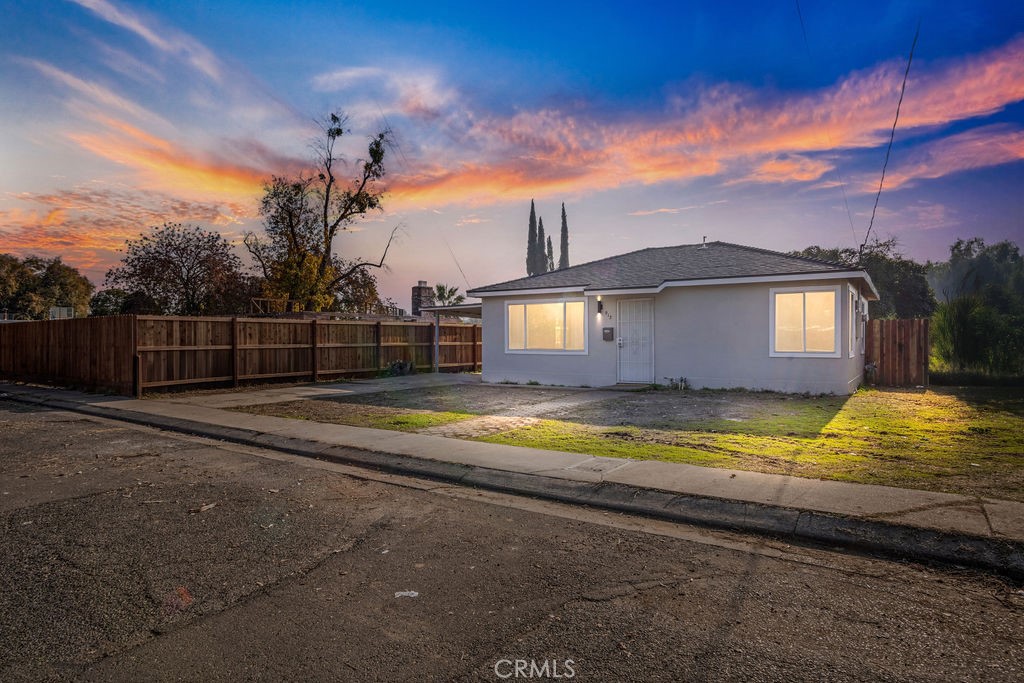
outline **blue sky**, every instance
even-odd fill
[[[384,294],[407,306],[409,287],[418,280],[476,286],[523,275],[527,214],[533,197],[550,233],[557,230],[562,201],[569,212],[572,263],[646,247],[719,239],[787,251],[809,245],[856,246],[867,227],[910,44],[919,21],[921,31],[875,227],[881,237],[896,236],[908,256],[940,260],[955,237],[1021,240],[1024,224],[1024,2],[962,2],[586,3],[518,3],[507,9],[480,3],[427,3],[122,2],[117,0],[3,2],[0,54],[0,252],[60,255],[99,283],[126,238],[167,219],[219,229],[232,241],[260,227],[256,212],[262,178],[302,167],[319,117],[337,108],[351,115],[353,159],[373,131],[390,124],[398,143],[389,160],[387,209],[338,239],[343,256],[376,258],[393,226],[402,226],[389,271],[379,274]]]

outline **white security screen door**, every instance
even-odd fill
[[[654,308],[652,299],[640,299],[638,300],[623,300],[618,303],[619,330],[618,345],[618,381],[625,383],[654,383],[653,314]]]

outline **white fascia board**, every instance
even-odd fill
[[[714,286],[719,285],[773,283],[815,280],[850,279],[863,279],[877,300],[878,294],[869,276],[863,271],[830,271],[813,273],[781,275],[751,276],[726,278],[712,278],[689,280],[669,280],[656,287],[638,288],[604,289],[587,289],[586,294],[591,296],[600,295],[604,296],[642,294],[655,294],[672,287]]]
[[[647,294],[655,294],[661,291],[665,288],[665,284],[658,287],[632,288],[608,289],[601,290],[599,289],[588,289],[585,293],[589,296],[609,296],[624,295]]]
[[[872,296],[866,296],[867,299],[876,301],[880,299],[880,295],[869,274],[865,271],[857,271],[857,274],[863,278]]]
[[[471,290],[466,293],[479,298],[492,297],[504,297],[534,295],[577,293],[582,293],[585,289],[581,286],[575,286],[571,287],[551,288],[545,288],[514,290],[508,290],[488,292],[483,292]]]

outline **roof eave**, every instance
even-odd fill
[[[467,291],[468,295],[480,298],[503,296],[537,295],[542,294],[552,294],[583,293],[587,287],[584,284],[564,287],[549,287],[525,288],[502,290],[487,290],[477,289]]]
[[[471,290],[467,293],[480,298],[580,293],[590,296],[634,295],[639,294],[656,294],[668,288],[703,286],[715,286],[745,284],[764,284],[794,282],[813,280],[862,279],[865,298],[876,301],[880,296],[869,275],[864,270],[838,270],[836,271],[818,271],[750,276],[734,276],[714,278],[700,278],[664,281],[659,285],[640,285],[633,287],[593,287],[578,285],[565,287],[529,288],[484,291],[478,290]]]

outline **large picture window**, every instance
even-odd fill
[[[835,357],[840,356],[838,328],[838,287],[812,287],[808,288],[780,288],[771,290],[771,337],[770,356],[826,356]]]
[[[583,300],[528,303],[507,303],[507,333],[506,338],[508,351],[537,352],[586,352],[586,306]]]

